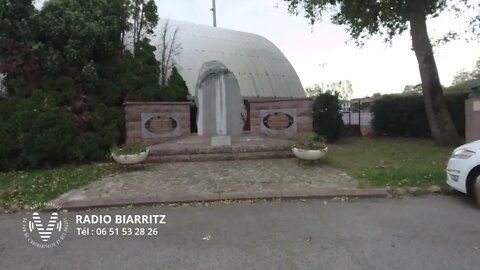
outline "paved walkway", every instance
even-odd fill
[[[357,189],[358,182],[341,171],[321,163],[309,163],[301,162],[295,159],[268,159],[264,160],[247,160],[204,162],[149,164],[143,169],[128,172],[110,177],[92,183],[80,189],[71,191],[53,201],[57,206],[75,208],[102,206],[110,206],[132,204],[201,201],[236,199],[295,197],[314,197],[349,196],[362,195],[364,191]]]

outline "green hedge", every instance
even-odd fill
[[[338,95],[327,92],[328,93],[323,93],[317,96],[314,102],[313,107],[313,126],[314,130],[318,135],[323,137],[329,142],[333,142],[339,139],[341,135],[343,126],[344,126],[342,118],[341,107],[339,100]]]
[[[134,55],[124,45],[122,37],[129,22],[125,1],[85,0],[51,1],[37,12],[30,1],[6,1],[8,6],[0,11],[0,26],[16,25],[2,29],[0,41],[0,72],[6,93],[0,93],[0,171],[35,168],[75,162],[87,162],[105,159],[111,146],[122,143],[124,135],[124,118],[122,105],[124,101],[182,101],[187,99],[188,87],[175,68],[166,86],[159,86],[160,64],[155,57],[156,48],[147,38],[137,42]]]
[[[371,108],[374,115],[372,122],[373,129],[376,135],[415,137],[431,137],[431,134],[424,106],[423,96],[414,96],[386,95],[376,100],[373,104]],[[465,100],[469,97],[466,92],[461,94],[448,94],[445,96],[447,107],[450,112],[457,130],[461,136],[465,136]]]

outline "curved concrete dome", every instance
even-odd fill
[[[275,97],[305,97],[305,93],[299,78],[293,67],[283,54],[273,43],[258,35],[236,31],[170,20],[170,30],[178,29],[177,40],[181,48],[180,53],[175,59],[175,63],[186,82],[192,96],[195,96],[195,88],[200,70],[205,62],[218,61],[224,64],[237,78],[242,96],[251,98],[256,97],[270,98]],[[166,19],[162,19],[155,31],[156,35],[150,38],[154,46],[160,44],[160,34]],[[160,50],[157,50],[157,58],[160,54]]]

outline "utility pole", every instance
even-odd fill
[[[216,27],[217,27],[216,9],[216,0],[212,0],[212,6],[211,10],[213,14],[213,26]]]

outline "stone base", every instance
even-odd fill
[[[212,136],[211,139],[211,145],[212,147],[223,146],[231,146],[231,136]]]
[[[288,158],[294,157],[291,148],[291,141],[285,140],[258,136],[246,135],[241,137],[235,136],[231,136],[231,145],[212,147],[212,137],[194,136],[187,137],[174,141],[150,146],[150,154],[147,161],[152,163],[175,162],[204,161],[234,160],[257,159]]]

